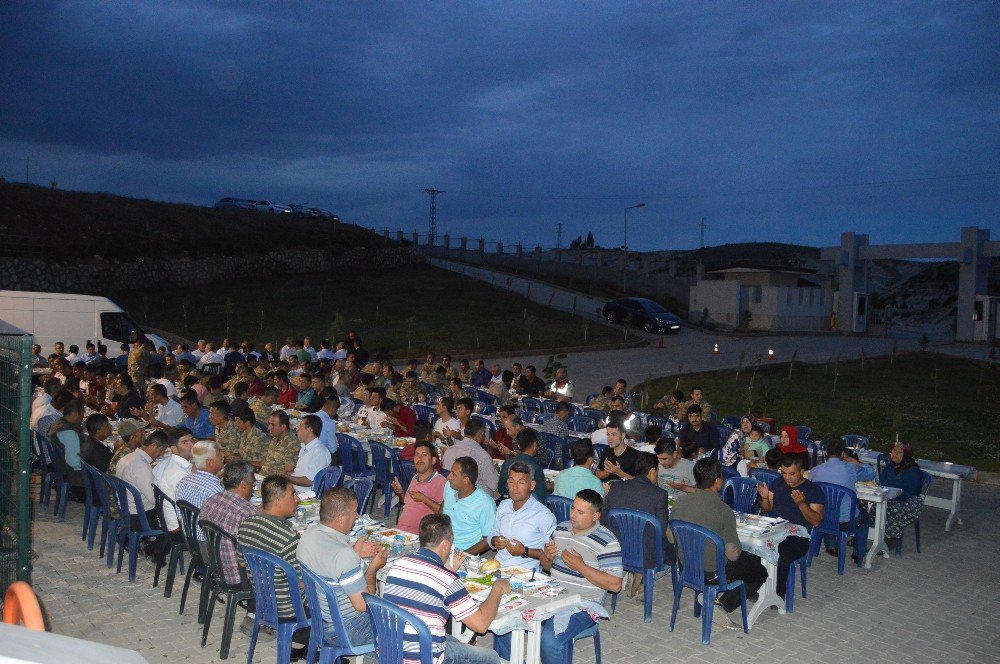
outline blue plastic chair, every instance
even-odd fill
[[[558,401],[555,399],[541,399],[542,408],[543,412],[549,414],[554,414],[558,405]]]
[[[841,436],[841,439],[850,447],[857,449],[864,449],[866,450],[871,448],[871,446],[869,438],[865,436],[856,434],[848,434]]]
[[[646,419],[646,426],[659,426],[666,433],[673,433],[673,423],[669,417],[653,415],[648,415]],[[656,441],[646,441],[651,443]]]
[[[400,460],[398,463],[398,477],[400,484],[403,489],[404,493],[408,490],[410,483],[416,474],[415,466],[412,461]]]
[[[497,406],[498,402],[497,398],[487,390],[483,389],[478,389],[478,402],[488,406]]]
[[[584,409],[583,415],[590,417],[594,424],[594,429],[595,431],[601,427],[608,415],[604,411],[588,407]]]
[[[367,512],[375,487],[375,481],[373,477],[355,478],[352,486],[358,501],[358,510],[359,514],[363,514]]]
[[[498,411],[498,407],[494,404],[478,403],[476,406],[475,413],[485,416],[496,416]]]
[[[712,623],[716,597],[720,593],[739,588],[744,632],[748,634],[746,596],[746,588],[741,580],[728,582],[725,575],[725,545],[719,535],[694,523],[672,519],[671,524],[678,549],[683,552],[683,560],[679,565],[679,577],[674,586],[674,599],[669,630],[673,632],[680,603],[681,594],[684,587],[692,588],[695,592],[694,605],[694,618],[702,617],[702,643],[706,645],[710,644]],[[706,583],[704,554],[706,546],[711,542],[715,544],[717,580],[714,584]],[[704,594],[704,607],[699,601],[699,594]]]
[[[608,453],[609,445],[602,443],[593,443],[594,456],[594,460],[598,467],[600,467],[604,457]]]
[[[564,649],[563,664],[572,664],[573,658],[574,644],[579,640],[592,637],[594,638],[595,657],[596,664],[601,664],[602,660],[601,654],[601,646],[599,628],[598,622],[595,622],[592,626],[579,633],[565,645]]]
[[[103,545],[107,534],[110,511],[105,488],[97,470],[85,462],[81,462],[84,478],[84,484],[86,499],[82,535],[82,539],[87,542],[87,550],[93,550],[98,522],[102,522],[102,545],[101,550],[103,556]]]
[[[569,520],[572,506],[574,500],[567,497],[553,494],[549,494],[545,499],[546,505],[556,518],[557,523],[561,523]]]
[[[548,465],[548,469],[558,469],[567,467],[568,463],[568,447],[564,438],[557,435],[541,431],[537,433],[540,444],[544,444],[551,452],[551,456]]]
[[[422,404],[413,404],[411,407],[416,415],[417,419],[426,421],[432,425],[436,419],[435,409],[430,406]]]
[[[812,430],[810,427],[803,425],[795,425],[798,435],[798,439],[800,442],[811,439]]]
[[[654,581],[656,576],[673,569],[665,565],[662,548],[659,544],[663,541],[663,531],[661,522],[651,514],[632,509],[613,509],[608,512],[609,529],[616,532],[620,543],[624,570],[637,574],[641,574],[643,578],[644,606],[644,621],[648,623],[652,620]],[[655,564],[651,567],[645,567],[644,546],[644,535],[648,527],[653,530],[653,539],[657,543]],[[617,598],[617,593],[612,598],[612,613],[615,609]],[[676,587],[676,581],[672,572],[672,579]]]
[[[228,657],[237,608],[241,603],[245,605],[254,597],[246,566],[237,565],[240,578],[236,584],[230,584],[225,580],[221,553],[221,544],[226,540],[238,551],[238,544],[235,537],[221,529],[217,524],[204,520],[198,520],[208,543],[207,547],[209,555],[207,577],[209,577],[208,594],[205,604],[205,613],[202,631],[201,647],[205,646],[215,607],[221,596],[225,595],[225,609],[223,631],[220,647],[220,659],[227,659]]]
[[[140,541],[144,539],[153,538],[164,534],[164,530],[152,528],[148,521],[140,493],[136,488],[129,483],[116,477],[107,477],[115,488],[120,512],[120,518],[118,524],[118,546],[117,573],[121,573],[125,548],[129,550],[129,560],[128,573],[130,583],[135,581],[137,561]],[[131,519],[133,515],[137,517],[139,524],[139,529],[133,529]],[[129,495],[133,498],[135,509],[134,514],[129,507],[128,500]]]
[[[786,613],[792,613],[794,609],[794,600],[795,580],[796,570],[799,569],[801,576],[801,591],[803,599],[807,597],[807,571],[809,554],[808,553],[790,563],[786,585],[785,601],[786,607]]]
[[[720,460],[720,468],[722,477],[724,481],[741,477],[736,469],[730,466],[722,465],[719,456],[720,450],[713,450],[713,458]]]
[[[568,422],[568,425],[571,431],[582,433],[592,433],[595,429],[595,425],[591,417],[584,415],[577,415],[570,418]]]
[[[823,519],[820,524],[811,530],[808,564],[811,566],[813,559],[818,553],[824,534],[838,538],[838,574],[843,575],[845,571],[847,541],[849,536],[854,536],[855,542],[854,548],[858,567],[862,565],[868,543],[859,536],[856,524],[858,513],[857,495],[855,490],[831,483],[815,482],[816,486],[822,489],[825,497],[825,505]],[[844,500],[849,502],[849,529],[842,530],[839,516]]]
[[[590,403],[592,399],[593,399],[600,395],[597,393],[591,393],[586,396],[584,400],[584,405],[588,407]]]
[[[337,432],[337,436],[339,448],[341,455],[343,474],[344,479],[361,477],[370,475],[374,472],[368,467],[366,453],[361,442],[349,434]]]
[[[925,471],[921,471],[922,479],[921,497],[925,501],[933,477]],[[915,542],[916,552],[920,554],[920,520],[919,515],[913,522],[915,537]],[[897,558],[902,558],[903,535],[906,531],[904,526],[897,541],[894,553]]]
[[[492,439],[497,429],[496,423],[492,420],[480,414],[472,414],[469,419],[478,421],[486,427],[487,431],[487,438]]]
[[[65,521],[65,515],[70,487],[68,477],[70,470],[65,460],[65,448],[62,443],[47,436],[36,432],[38,439],[45,448],[48,456],[51,460],[47,473],[43,474],[40,498],[40,502],[46,506],[50,506],[51,500],[50,492],[54,485],[56,491],[56,501],[52,515],[60,516],[60,521]]]
[[[751,468],[749,472],[750,477],[765,484],[770,490],[773,486],[774,482],[778,480],[781,476],[778,471],[762,468]]]
[[[311,625],[307,661],[312,663],[315,652],[319,649],[319,664],[337,664],[341,657],[354,657],[373,652],[375,648],[374,643],[355,646],[351,645],[350,639],[344,626],[336,594],[332,587],[318,575],[300,562],[303,583],[310,612]],[[338,646],[324,640],[324,624],[332,625],[335,631]],[[326,607],[321,610],[317,607]]]
[[[310,625],[298,588],[299,584],[299,575],[291,564],[275,555],[257,548],[241,546],[240,551],[247,564],[256,605],[247,658],[247,664],[251,664],[260,627],[265,626],[274,629],[277,635],[278,662],[290,662],[293,632]],[[276,582],[279,572],[283,573],[291,590],[289,594],[294,615],[292,619],[279,620],[276,590]]]
[[[343,469],[335,466],[330,466],[317,473],[314,479],[313,489],[317,498],[321,498],[326,491],[339,485],[341,479],[343,474]]]
[[[393,493],[391,487],[392,480],[394,476],[393,469],[393,454],[390,448],[386,445],[374,442],[369,442],[374,472],[374,487],[382,493],[384,500],[384,515],[387,520],[390,514]]]
[[[167,574],[164,587],[164,598],[170,598],[178,567],[184,573],[184,552],[188,551],[187,543],[183,539],[179,542],[172,540],[168,560],[163,564],[157,564],[154,573],[153,588],[157,587],[162,566],[167,566]],[[166,525],[165,510],[173,510],[179,525],[181,520],[175,502],[163,493],[158,487],[154,487],[154,495],[156,499],[156,509],[162,524]]]
[[[739,429],[741,422],[742,418],[735,416],[726,416],[721,418],[720,423],[719,421],[720,426],[724,426],[729,428],[733,430]]]
[[[759,514],[760,510],[757,491],[758,483],[756,479],[738,476],[725,480],[722,492],[724,501],[736,511],[746,514]]]
[[[521,408],[529,412],[536,413],[543,413],[545,412],[543,407],[542,400],[532,397],[523,397],[521,400]]]
[[[375,638],[375,651],[379,664],[402,664],[404,655],[404,641],[412,644],[415,640],[418,647],[418,656],[420,664],[433,664],[432,637],[426,624],[408,611],[388,601],[367,593],[363,593],[367,608],[367,613],[372,625]],[[404,630],[408,625],[415,634],[404,635]],[[406,655],[412,659],[413,653]]]

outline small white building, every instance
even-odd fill
[[[816,271],[800,268],[777,268],[740,264],[710,270],[690,288],[689,319],[699,322],[707,315],[708,321],[730,326],[773,331],[822,331],[831,329],[833,306],[833,290],[824,286]]]

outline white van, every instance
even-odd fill
[[[63,342],[67,353],[70,345],[78,345],[82,354],[88,341],[104,343],[108,349],[108,357],[117,357],[121,352],[120,347],[122,343],[130,344],[137,340],[151,340],[156,348],[162,346],[170,350],[170,345],[162,337],[143,331],[120,306],[106,298],[98,296],[74,294],[0,290],[0,321],[34,335],[34,342],[42,346],[42,357],[52,354],[56,342]]]

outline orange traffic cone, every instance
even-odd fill
[[[664,341],[662,335],[659,340],[658,347],[660,348],[664,348]]]

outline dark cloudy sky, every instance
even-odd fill
[[[634,248],[697,247],[699,219],[707,217],[707,243],[766,240],[835,245],[842,230],[868,232],[873,242],[956,241],[962,225],[985,226],[1000,240],[1000,2],[574,2],[220,3],[198,2],[42,2],[10,0],[0,3],[0,176],[21,181],[28,156],[34,182],[206,205],[223,196],[266,198],[324,206],[359,224],[426,231],[428,200],[421,187],[445,189],[438,206],[440,232],[555,246],[557,223],[564,224],[564,242],[590,229],[606,245],[621,244],[623,207],[642,201],[648,206],[629,214],[629,245]]]

